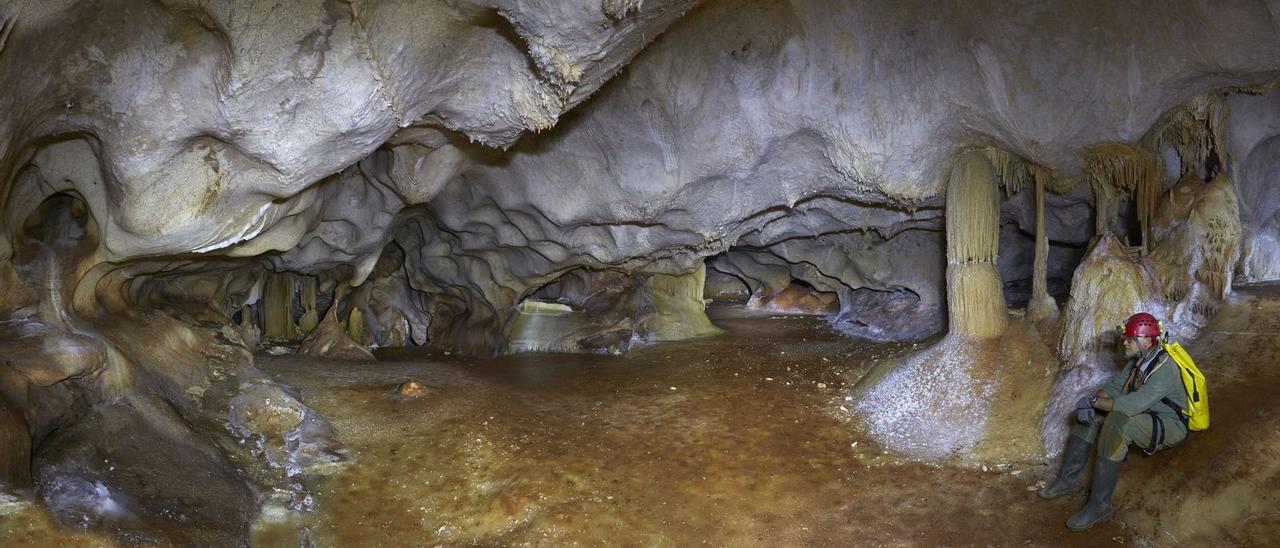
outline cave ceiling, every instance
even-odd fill
[[[705,258],[737,247],[774,250],[827,270],[850,288],[909,288],[936,303],[940,267],[894,268],[894,236],[929,254],[920,232],[940,232],[945,175],[958,149],[994,146],[1067,180],[1082,171],[1082,150],[1099,143],[1140,141],[1179,106],[1216,93],[1264,91],[1280,71],[1280,34],[1273,3],[1260,1],[1040,3],[933,1],[873,2],[690,0],[134,1],[15,1],[0,6],[0,207],[0,258],[9,259],[23,222],[47,196],[63,191],[81,196],[99,227],[102,257],[116,263],[144,260],[224,266],[255,257],[279,270],[347,272],[353,286],[368,276],[388,242],[405,246],[417,290],[460,293],[499,309],[567,271],[582,267],[685,272]],[[1235,99],[1235,108],[1253,113],[1231,140],[1241,151],[1240,184],[1269,176],[1274,147],[1276,101],[1268,96]],[[1275,193],[1253,182],[1251,206],[1259,229],[1275,216]],[[1050,228],[1082,244],[1081,215],[1050,215]],[[1065,207],[1090,201],[1086,189],[1051,198]],[[830,244],[814,239],[848,234]]]

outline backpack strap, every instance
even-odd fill
[[[1154,411],[1148,411],[1147,413],[1150,417],[1152,421],[1152,432],[1150,441],[1148,445],[1144,450],[1147,455],[1153,455],[1163,443],[1165,438],[1165,430],[1162,422]]]
[[[1160,359],[1160,353],[1169,354],[1163,347],[1159,347],[1153,354],[1150,360],[1147,360],[1143,365],[1150,364],[1154,362],[1154,366],[1144,374],[1143,379],[1144,384],[1164,363],[1164,360]],[[1135,369],[1141,369],[1140,367]]]
[[[1188,433],[1190,432],[1189,423],[1189,417],[1185,411],[1168,397],[1163,397],[1161,402],[1173,410],[1187,429]]]

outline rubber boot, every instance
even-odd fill
[[[1118,480],[1118,475],[1121,462],[1108,460],[1099,456],[1094,467],[1093,479],[1088,501],[1081,510],[1069,518],[1066,525],[1070,529],[1074,531],[1086,530],[1110,517],[1112,510],[1111,499]]]
[[[1075,435],[1070,435],[1065,446],[1059,472],[1054,481],[1042,488],[1038,494],[1041,499],[1052,499],[1078,491],[1082,486],[1080,475],[1087,464],[1092,446],[1089,442]]]

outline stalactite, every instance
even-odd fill
[[[951,333],[960,335],[985,338],[999,336],[1008,324],[1002,287],[995,263],[998,254],[999,200],[996,177],[992,165],[985,155],[969,153],[960,157],[953,168],[948,185],[946,207],[946,229],[948,254],[947,291]]]
[[[999,198],[993,171],[989,163],[983,158],[971,154],[962,157],[953,169],[947,193],[946,212],[946,227],[949,262],[960,263],[994,260],[997,254],[998,242]]]
[[[1012,196],[1032,184],[1038,166],[1002,149],[989,147],[983,151],[990,162],[998,182],[1004,186],[1007,196]]]
[[[1052,298],[1048,296],[1046,285],[1047,238],[1044,227],[1044,192],[1047,185],[1052,183],[1052,179],[1047,169],[1026,160],[1005,150],[993,147],[981,150],[989,162],[997,182],[1005,188],[1006,196],[1011,196],[1033,185],[1036,193],[1036,248],[1033,283],[1033,295],[1027,312],[1033,322],[1057,315],[1057,307]]]
[[[652,297],[657,313],[653,326],[652,336],[654,340],[674,340],[718,334],[721,330],[712,324],[705,314],[704,298],[706,265],[700,263],[693,272],[678,275],[654,274],[645,281],[645,289]]]
[[[298,330],[304,336],[314,330],[318,324],[320,319],[317,307],[317,301],[318,279],[312,275],[303,277],[299,295],[299,300],[304,312],[298,322]]]
[[[654,291],[673,297],[690,299],[702,302],[705,290],[705,265],[699,265],[694,272],[683,275],[677,275],[655,274],[648,282],[649,287]]]
[[[1089,179],[1095,192],[1095,201],[1097,209],[1096,228],[1098,236],[1104,234],[1111,220],[1115,217],[1116,191],[1133,196],[1137,206],[1137,214],[1142,236],[1141,244],[1145,253],[1150,243],[1150,227],[1160,193],[1163,189],[1163,170],[1160,159],[1155,155],[1121,143],[1109,143],[1087,148],[1084,154],[1084,176]]]
[[[1057,315],[1057,304],[1047,292],[1047,269],[1048,241],[1045,225],[1045,198],[1044,194],[1049,175],[1046,169],[1037,166],[1034,173],[1036,218],[1032,297],[1028,307],[1028,318],[1035,323]]]
[[[293,316],[293,300],[297,290],[297,284],[295,276],[289,273],[273,272],[268,272],[266,276],[263,290],[262,309],[264,329],[263,334],[265,338],[278,340],[295,341],[300,338]]]
[[[1223,164],[1227,162],[1226,136],[1229,113],[1228,104],[1223,95],[1217,92],[1199,96],[1167,115],[1145,138],[1144,149],[1158,150],[1167,145],[1172,147],[1179,155],[1182,174],[1195,171],[1205,164],[1211,153],[1216,153]]]

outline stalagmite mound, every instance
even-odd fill
[[[395,392],[397,395],[406,398],[421,398],[427,394],[427,387],[422,382],[415,379],[409,379],[396,386]]]
[[[870,433],[885,446],[913,457],[935,460],[947,459],[972,464],[1039,461],[1045,453],[1038,437],[1037,417],[1042,415],[1056,361],[1032,326],[1020,321],[1008,332],[1009,321],[997,272],[999,204],[996,173],[986,154],[968,151],[958,157],[950,176],[947,194],[947,291],[950,331],[941,341],[894,364],[885,364],[859,381],[853,392],[858,401],[854,406]]]
[[[375,357],[369,349],[353,340],[347,331],[337,321],[336,303],[319,323],[316,328],[303,339],[297,351],[297,355],[313,358],[352,361],[376,361]],[[359,315],[353,315],[352,321],[360,321]]]
[[[854,407],[868,431],[887,448],[918,458],[949,461],[970,465],[1005,463],[1037,463],[1043,458],[1038,419],[1043,413],[1057,361],[1031,324],[1018,320],[1011,323],[1008,332],[996,339],[976,340],[953,335],[898,362],[887,362],[864,377],[854,389]]]
[[[1230,291],[1232,278],[1241,254],[1241,231],[1235,189],[1223,175],[1206,183],[1191,173],[1159,198],[1151,229],[1153,243],[1149,255],[1138,257],[1109,234],[1101,236],[1075,274],[1071,297],[1062,320],[1059,352],[1064,361],[1042,427],[1045,446],[1055,454],[1067,436],[1069,409],[1079,396],[1094,391],[1119,367],[1122,358],[1117,352],[1116,327],[1137,310],[1153,313],[1174,340],[1193,340]]]

